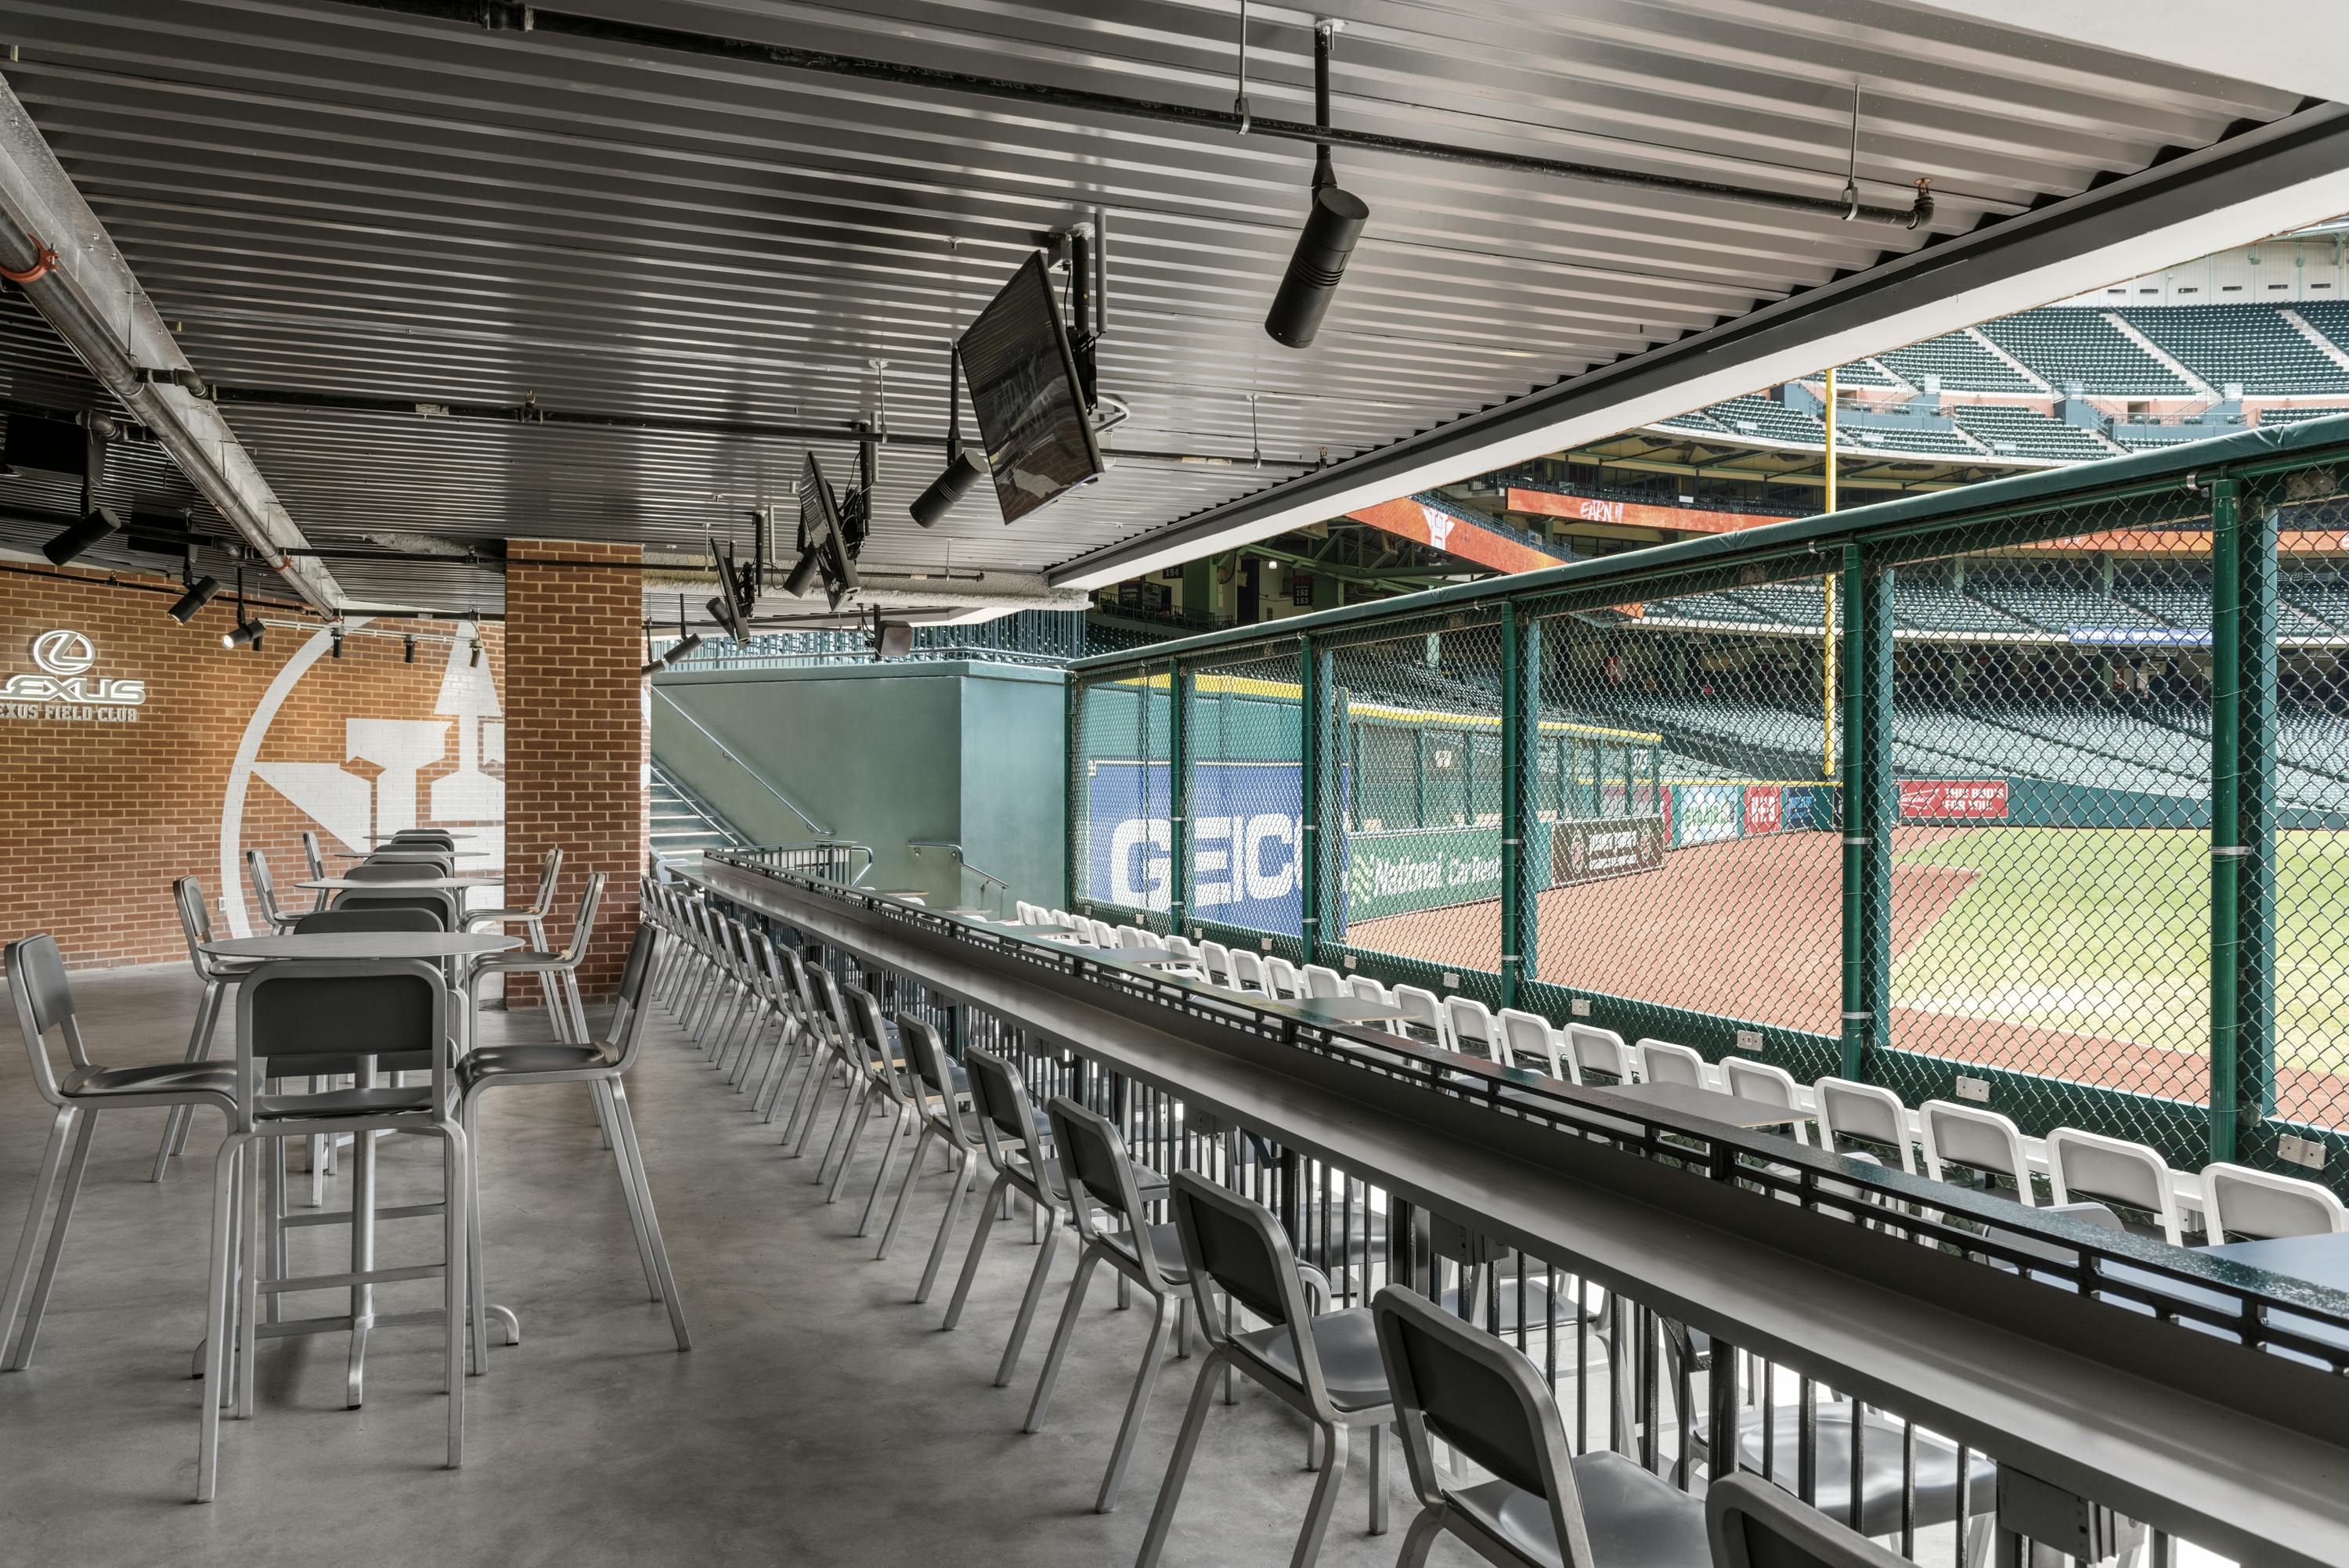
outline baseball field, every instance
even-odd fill
[[[1907,1050],[2146,1092],[2199,1099],[2206,1090],[2209,1026],[2209,837],[2198,830],[1983,827],[1899,829],[1892,881],[1893,1043]],[[1833,834],[1800,831],[1674,850],[1660,870],[1538,894],[1538,977],[1577,988],[1833,1036],[1840,1013],[1840,844]],[[2349,1109],[2349,832],[2288,832],[2280,836],[2275,1018],[2280,1107],[2285,1115],[2339,1122]],[[1498,904],[1488,901],[1358,923],[1348,935],[1355,944],[1469,968],[1498,965]]]

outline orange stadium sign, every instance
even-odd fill
[[[1348,512],[1350,520],[1505,573],[1526,572],[1563,564],[1565,558],[1539,551],[1455,515],[1407,497]]]

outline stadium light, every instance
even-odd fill
[[[1370,210],[1364,201],[1337,186],[1326,142],[1317,148],[1311,200],[1304,226],[1264,323],[1268,335],[1285,346],[1301,349],[1312,345],[1367,221]],[[1337,21],[1324,17],[1315,23],[1315,83],[1317,123],[1324,130],[1330,127],[1330,66]]]

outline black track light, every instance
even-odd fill
[[[250,617],[242,621],[230,632],[222,635],[222,642],[224,649],[249,645],[258,649],[261,645],[264,628],[258,617]]]
[[[911,505],[910,511],[917,524],[925,528],[934,527],[978,481],[988,477],[988,467],[969,454],[962,443],[959,428],[960,396],[958,351],[950,347],[948,455],[947,467]]]
[[[747,642],[749,634],[737,607],[729,594],[722,593],[708,601],[705,609],[719,628],[738,644]]]
[[[331,657],[337,660],[343,658],[344,649],[345,633],[339,625],[331,629]]]
[[[411,665],[415,662],[416,645],[416,637],[411,634],[403,635],[403,663]]]
[[[688,657],[701,646],[703,639],[698,633],[689,633],[664,653],[661,662],[664,665],[672,665]]]
[[[183,593],[170,608],[168,613],[171,618],[183,625],[187,624],[221,592],[222,584],[213,577],[204,576],[189,585]]]
[[[472,667],[479,667],[481,661],[481,646],[477,638],[471,645],[469,656],[469,665]]]
[[[110,507],[92,507],[82,520],[71,525],[50,540],[43,548],[43,553],[54,565],[62,566],[67,564],[119,531],[123,524]]]
[[[1318,149],[1308,218],[1265,321],[1267,334],[1283,346],[1299,349],[1311,346],[1369,217],[1368,204],[1337,186],[1326,142]],[[1315,81],[1317,124],[1325,130],[1330,125],[1330,66],[1336,24],[1326,20],[1317,24],[1315,38]]]

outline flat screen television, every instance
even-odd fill
[[[1098,479],[1105,470],[1085,400],[1081,392],[1075,359],[1040,253],[1033,253],[964,333],[957,347],[1005,523],[1009,524],[1057,499],[1070,489]]]
[[[839,501],[812,449],[806,455],[799,490],[801,545],[803,558],[812,554],[824,584],[831,607],[836,609],[843,599],[858,591],[860,583],[842,520]]]

